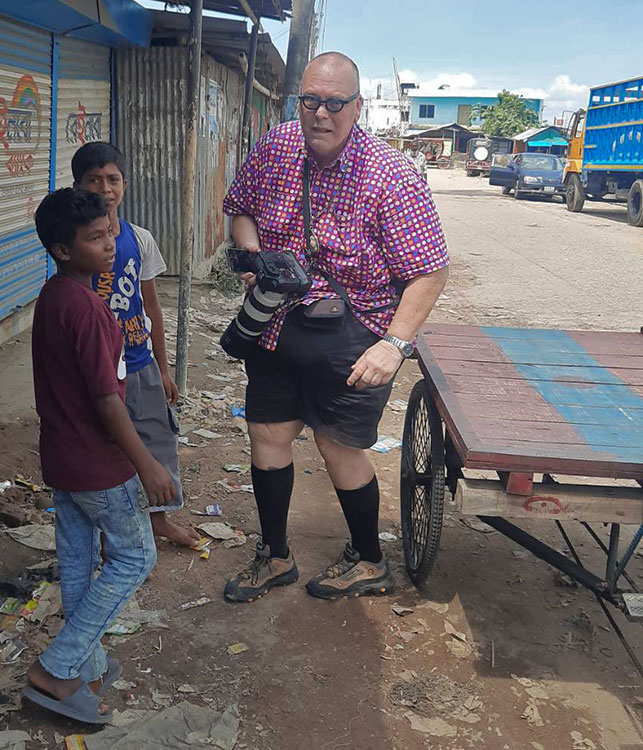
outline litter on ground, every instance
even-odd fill
[[[211,750],[215,748],[222,750],[233,750],[239,734],[239,720],[236,707],[229,707],[222,713],[184,701],[159,711],[151,711],[137,712],[138,716],[133,721],[108,728],[93,735],[88,735],[85,739],[88,750],[171,750],[175,750],[179,747],[188,747],[194,750]]]

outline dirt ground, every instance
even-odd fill
[[[643,746],[643,682],[589,591],[567,586],[550,568],[497,533],[481,533],[447,513],[437,562],[426,594],[420,596],[405,574],[399,531],[399,450],[372,455],[383,492],[380,530],[392,532],[398,540],[384,543],[400,587],[393,597],[332,602],[313,600],[301,585],[339,554],[347,536],[339,507],[309,433],[296,443],[296,480],[289,534],[300,571],[300,582],[247,606],[222,601],[223,582],[249,559],[258,529],[252,494],[227,491],[217,480],[249,481],[249,476],[225,473],[223,464],[248,464],[243,420],[232,418],[230,407],[243,404],[244,375],[239,365],[227,360],[215,342],[235,306],[205,283],[194,287],[190,356],[190,397],[180,415],[189,444],[180,447],[187,508],[179,515],[184,521],[223,520],[248,535],[245,545],[229,549],[216,544],[209,559],[160,541],[158,567],[136,597],[141,608],[168,611],[164,629],[145,625],[136,634],[106,639],[124,665],[125,689],[109,691],[112,708],[156,708],[185,699],[221,710],[236,703],[241,720],[237,748],[269,750],[389,750],[488,748],[492,750],[632,750]],[[453,263],[449,285],[432,316],[436,322],[636,330],[641,326],[641,281],[643,277],[643,232],[626,225],[623,206],[594,203],[581,215],[568,214],[562,205],[534,199],[519,202],[463,172],[433,172],[429,176],[448,237]],[[20,473],[39,481],[36,420],[31,392],[28,335],[0,348],[0,481]],[[26,729],[34,739],[27,748],[63,748],[62,737],[87,728],[28,706],[11,711],[27,666],[48,636],[30,624],[23,636],[29,647],[15,664],[0,671],[0,728]],[[0,548],[0,580],[21,574],[25,566],[49,556],[17,544],[3,533]],[[49,520],[34,504],[44,494],[15,489],[6,491],[35,523]],[[416,363],[406,364],[391,396],[404,401],[419,375]],[[168,278],[160,284],[170,332],[174,329],[177,284]],[[379,434],[401,437],[404,413],[387,407]],[[604,565],[587,538],[571,527],[570,533],[585,560]],[[616,618],[636,650],[643,657],[643,632],[616,613]],[[565,547],[552,526],[541,521],[530,529],[561,550]],[[203,519],[189,513],[215,501],[223,507],[222,519]],[[630,575],[643,584],[643,556],[633,559]],[[179,604],[209,596],[213,602],[182,611]],[[221,435],[210,440],[187,431],[201,426]],[[231,656],[229,645],[245,643],[244,652]]]

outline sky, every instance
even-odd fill
[[[548,119],[587,104],[587,87],[643,75],[643,0],[542,0],[530,3],[520,0],[373,0],[317,0],[317,6],[326,6],[322,44],[318,51],[339,50],[351,56],[361,69],[363,95],[374,94],[378,83],[382,83],[383,95],[395,96],[392,60],[394,56],[402,80],[433,84],[449,83],[453,88],[507,89],[528,96],[545,98],[544,117]],[[285,60],[289,33],[285,23],[265,21],[264,25]],[[160,7],[151,0],[138,0],[144,5]]]

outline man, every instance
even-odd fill
[[[291,251],[308,270],[313,285],[300,304],[288,303],[274,315],[247,361],[246,411],[252,452],[252,478],[263,538],[249,567],[227,583],[224,597],[233,602],[252,602],[276,586],[296,582],[299,573],[287,542],[286,524],[294,476],[292,443],[306,423],[311,427],[348,524],[351,540],[337,561],[306,584],[309,593],[322,599],[387,593],[394,588],[394,580],[378,544],[379,490],[374,470],[364,451],[377,440],[377,426],[391,390],[393,377],[405,357],[413,352],[412,342],[446,283],[448,259],[444,237],[427,184],[403,155],[357,127],[362,102],[359,92],[359,72],[353,60],[338,52],[319,54],[307,67],[302,78],[298,121],[285,123],[271,130],[257,145],[238,174],[224,202],[224,210],[232,216],[232,237],[238,246],[253,251]],[[307,309],[321,299],[338,299],[346,294],[349,304],[337,328],[323,328],[306,316]],[[309,173],[310,230],[307,242],[304,218],[304,171]],[[392,281],[407,282],[399,299]]]

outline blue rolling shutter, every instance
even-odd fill
[[[33,214],[39,203],[48,191],[51,130],[51,83],[52,37],[45,32],[12,21],[0,15],[0,320],[36,298],[47,277],[47,256],[37,237],[33,221]]]

